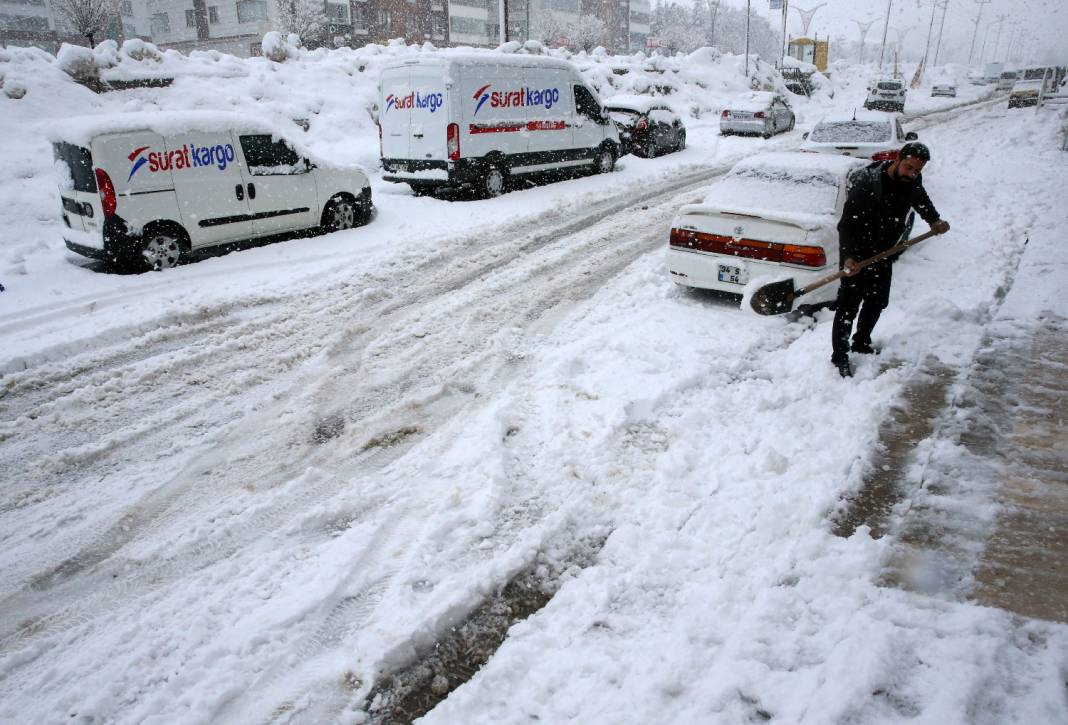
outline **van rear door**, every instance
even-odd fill
[[[447,97],[443,75],[440,68],[414,65],[410,67],[409,87],[414,95],[409,116],[410,130],[409,148],[407,158],[414,160],[446,160],[447,150],[447,136],[448,110],[445,106]]]
[[[411,92],[410,77],[411,71],[408,65],[383,70],[381,77],[381,90],[379,120],[382,136],[382,159],[410,159],[411,109],[409,103]]]
[[[87,222],[101,213],[98,192],[94,173],[92,152],[88,148],[64,142],[53,143],[55,167],[60,180],[60,191],[64,222],[71,228],[77,231],[88,231]]]

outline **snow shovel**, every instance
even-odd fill
[[[795,284],[792,278],[764,285],[754,292],[750,300],[750,305],[755,312],[762,315],[776,315],[790,312],[796,299],[825,285],[846,276],[845,269],[819,279],[799,289],[795,289]],[[858,271],[876,262],[899,253],[937,234],[933,231],[929,231],[916,237],[898,244],[857,264]]]

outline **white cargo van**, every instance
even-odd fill
[[[159,269],[175,266],[186,255],[202,248],[307,231],[346,229],[369,220],[372,206],[368,176],[358,167],[339,167],[314,158],[284,137],[284,131],[269,123],[230,113],[184,112],[112,114],[74,119],[55,126],[50,133],[60,184],[66,246],[74,252],[133,269]]]
[[[445,51],[387,64],[381,72],[378,112],[384,180],[409,184],[417,191],[439,186],[470,187],[489,197],[504,193],[511,177],[569,170],[611,171],[619,154],[619,135],[596,93],[583,81],[574,66],[562,60],[537,56]]]

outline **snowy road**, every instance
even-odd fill
[[[863,477],[884,414],[931,353],[949,366],[966,366],[1017,271],[1027,237],[1047,240],[1065,220],[1055,192],[1023,170],[1056,171],[1064,161],[1046,151],[1053,124],[1009,130],[1023,118],[986,108],[933,121],[924,136],[937,149],[927,185],[957,233],[901,261],[894,306],[880,327],[894,351],[886,362],[862,364],[855,384],[839,381],[826,363],[828,326],[757,318],[721,301],[675,289],[661,268],[667,227],[675,207],[692,200],[748,146],[720,148],[719,160],[652,162],[654,184],[636,172],[572,181],[484,202],[453,205],[386,192],[378,220],[346,237],[260,249],[154,275],[0,316],[0,330],[21,352],[5,358],[1,419],[0,719],[49,722],[356,722],[379,673],[402,669],[515,574],[545,555],[562,571],[559,591],[545,609],[516,627],[485,669],[430,714],[429,722],[737,721],[770,717],[787,722],[952,721],[993,701],[991,721],[1054,722],[1066,632],[955,601],[878,587],[874,582],[892,543],[830,534],[828,516]],[[983,148],[1017,154],[1000,171],[1018,182],[1028,207],[993,193]],[[441,224],[455,232],[428,244],[394,245],[381,228],[425,235]],[[605,541],[592,566],[571,565],[590,540]],[[926,679],[925,670],[953,671],[956,678]]]

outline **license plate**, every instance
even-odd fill
[[[748,279],[748,275],[744,274],[742,268],[725,265],[718,265],[718,278],[720,282],[743,285],[747,283]]]

